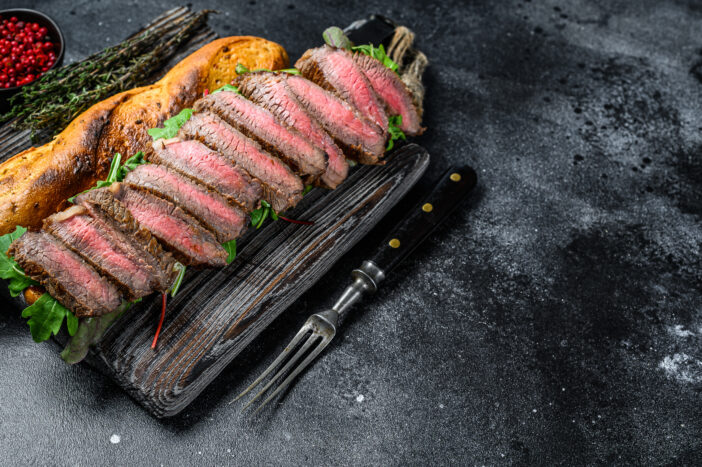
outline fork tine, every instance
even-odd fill
[[[287,372],[312,345],[317,339],[321,337],[320,335],[313,332],[313,333],[296,353],[290,359],[283,368],[279,370],[263,388],[242,408],[242,412],[267,391],[277,379]]]
[[[254,388],[269,374],[284,360],[289,353],[302,339],[312,328],[309,323],[305,323],[291,341],[281,353],[256,380],[234,399],[229,403],[231,404],[235,402],[251,391]]]
[[[331,338],[328,339],[324,338],[319,344],[303,361],[281,384],[258,408],[253,414],[254,415],[263,409],[264,406],[286,387],[287,387],[294,378],[309,365],[310,362],[331,342]]]

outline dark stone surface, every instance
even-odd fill
[[[181,416],[161,422],[150,417],[113,383],[86,366],[66,367],[51,345],[33,345],[23,320],[13,313],[0,316],[0,463],[193,465],[198,464],[455,464],[459,465],[584,463],[693,464],[702,462],[702,314],[700,258],[702,200],[702,85],[700,77],[702,10],[696,2],[616,1],[440,3],[407,0],[394,2],[195,2],[195,7],[215,7],[223,13],[210,21],[220,34],[258,34],[285,44],[293,58],[320,42],[320,32],[330,24],[343,25],[376,11],[412,27],[432,64],[427,73],[427,134],[418,139],[434,156],[425,187],[450,164],[470,163],[481,175],[479,193],[386,283],[384,289],[348,320],[340,338],[286,396],[278,410],[253,423],[239,416],[239,406],[226,403],[260,372],[311,311],[328,304],[328,293],[343,288],[347,275],[384,228],[356,248],[264,334]],[[82,2],[66,1],[21,2],[51,14],[66,31],[68,62],[116,41],[172,5],[166,1]],[[415,189],[403,205],[418,199]]]

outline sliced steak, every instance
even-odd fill
[[[238,207],[230,204],[221,196],[163,166],[155,164],[147,164],[138,167],[127,175],[125,182],[138,186],[170,201],[188,212],[201,222],[203,226],[215,234],[219,242],[225,242],[238,238],[248,222],[248,216]]]
[[[46,232],[33,232],[29,231],[11,244],[8,252],[31,278],[38,281],[50,295],[73,312],[78,317],[100,316],[115,310],[121,305],[121,297],[117,287],[103,277],[79,256]]]
[[[300,76],[286,76],[286,84],[296,95],[299,101],[308,111],[335,139],[348,155],[354,156],[360,162],[366,164],[377,164],[384,154],[385,148],[386,135],[379,126],[362,116],[348,103],[309,80]]]
[[[267,110],[238,94],[230,91],[224,91],[207,96],[199,100],[195,106],[195,110],[209,110],[217,115],[244,134],[261,144],[266,151],[284,161],[300,174],[316,178],[324,172],[327,166],[327,156],[321,149],[313,144],[305,137],[294,129],[286,126]]]
[[[235,81],[243,95],[249,98],[274,114],[285,124],[296,129],[316,145],[324,150],[328,156],[328,162],[327,171],[322,175],[321,180],[327,187],[334,188],[345,179],[348,173],[348,164],[341,150],[334,142],[330,136],[299,102],[294,94],[288,89],[282,76],[265,72],[240,74]]]
[[[262,185],[264,199],[270,203],[277,212],[281,212],[295,205],[301,199],[304,188],[302,180],[283,162],[266,152],[255,142],[212,113],[196,113],[181,127],[180,134],[181,138],[197,139],[212,149],[233,161],[241,168],[257,179]]]
[[[421,119],[416,107],[413,102],[410,92],[396,73],[386,67],[378,60],[373,57],[358,52],[354,56],[354,60],[364,72],[376,93],[386,106],[388,115],[402,115],[402,122],[400,129],[407,135],[414,136],[422,133]]]
[[[153,143],[153,151],[148,156],[151,161],[164,165],[184,175],[200,182],[241,206],[248,212],[255,208],[262,197],[262,188],[259,182],[254,180],[245,172],[237,167],[232,161],[213,151],[198,141],[190,140],[180,140],[176,138],[171,140],[158,140]]]
[[[342,99],[350,103],[365,117],[376,124],[385,132],[388,128],[388,118],[382,104],[368,79],[362,70],[354,60],[353,54],[347,50],[325,46],[307,50],[295,64],[304,77],[333,92]]]
[[[160,292],[165,292],[171,287],[178,273],[174,268],[176,262],[172,255],[164,250],[154,236],[133,218],[126,207],[114,197],[112,191],[106,188],[87,191],[76,198],[75,203],[86,208],[90,214],[96,221],[101,223],[100,227],[107,231],[124,245],[130,248],[130,252],[134,253],[142,267],[150,271],[154,280],[151,287]]]
[[[121,236],[114,236],[112,232],[103,229],[103,225],[89,214],[86,208],[82,206],[72,206],[66,210],[50,216],[44,220],[43,229],[51,234],[80,256],[94,268],[117,285],[127,298],[131,301],[141,298],[153,292],[152,284],[156,279],[147,268],[143,267],[135,248],[130,248],[130,242]]]
[[[221,267],[226,265],[227,252],[217,241],[213,234],[201,226],[194,218],[172,203],[131,185],[115,183],[109,187],[117,199],[123,203],[138,222],[151,231],[154,236],[173,253],[178,260],[187,265],[200,266]]]

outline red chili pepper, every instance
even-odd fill
[[[155,350],[156,346],[160,332],[162,328],[165,316],[166,307],[167,299],[167,294],[163,292],[162,297],[162,308],[159,323],[152,343],[151,348]]]
[[[206,88],[204,91],[203,95],[206,96],[209,94],[209,90]]]
[[[291,223],[305,225],[314,225],[314,222],[310,221],[304,221],[287,218],[280,215],[278,215],[278,218]]]

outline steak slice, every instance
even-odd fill
[[[109,188],[117,199],[121,201],[139,223],[151,231],[154,236],[183,264],[195,266],[221,267],[226,265],[227,252],[217,241],[213,234],[202,227],[194,218],[172,203],[131,185],[113,183]]]
[[[376,123],[385,133],[388,128],[388,118],[382,104],[368,79],[361,68],[355,63],[353,54],[347,50],[325,46],[307,50],[295,64],[303,76],[329,91],[333,92],[342,99],[350,103],[365,117],[369,120]]]
[[[328,163],[326,172],[322,175],[321,180],[326,187],[334,188],[345,179],[348,173],[348,164],[341,150],[319,124],[305,109],[299,102],[294,94],[285,86],[284,77],[269,72],[256,72],[239,75],[235,81],[243,95],[249,98],[274,114],[286,125],[293,127],[309,139],[314,144],[323,149],[328,156]]]
[[[39,282],[51,296],[75,313],[77,317],[99,316],[116,310],[121,305],[121,297],[117,287],[104,278],[79,256],[46,232],[36,232],[28,231],[10,245],[8,254],[14,258],[29,277]]]
[[[379,126],[362,116],[348,103],[309,80],[300,76],[291,75],[286,77],[286,84],[297,97],[299,101],[308,111],[337,141],[347,154],[354,156],[360,162],[366,164],[378,164],[384,154],[385,148],[386,135]]]
[[[167,141],[161,140],[155,141],[153,145],[154,151],[149,154],[149,159],[153,162],[164,165],[186,176],[196,180],[241,206],[248,212],[255,208],[262,197],[262,188],[259,182],[255,181],[245,172],[237,167],[232,161],[213,151],[198,141],[190,140],[182,140],[175,138]]]
[[[128,173],[125,182],[138,186],[145,190],[150,191],[182,208],[197,219],[209,230],[214,233],[218,241],[224,243],[239,237],[248,222],[248,216],[239,208],[230,204],[221,196],[163,166],[155,164],[140,165],[134,170]]]
[[[171,287],[178,273],[174,268],[176,262],[172,255],[164,250],[154,236],[134,219],[124,205],[114,197],[112,191],[106,188],[88,191],[76,197],[75,203],[86,208],[92,217],[97,221],[101,222],[101,227],[106,230],[121,242],[134,250],[141,265],[150,271],[154,280],[151,286],[156,290],[163,293]]]
[[[222,91],[198,100],[195,106],[195,110],[210,110],[245,135],[261,144],[266,151],[282,160],[301,174],[316,178],[326,170],[327,164],[327,156],[321,149],[313,144],[293,128],[287,127],[278,120],[273,114],[240,95],[229,91]]]
[[[231,160],[258,180],[262,186],[264,199],[269,202],[275,211],[281,212],[295,205],[301,199],[304,186],[302,180],[283,162],[266,152],[255,142],[215,115],[207,112],[205,113],[196,113],[181,127],[180,134],[183,138],[196,139]]]
[[[50,216],[44,220],[43,229],[51,234],[80,256],[94,268],[117,285],[127,298],[131,301],[141,298],[153,292],[152,284],[156,280],[151,273],[138,259],[139,255],[135,248],[130,248],[130,242],[108,230],[103,229],[101,223],[88,214],[87,208],[81,206],[72,206],[66,210]]]
[[[396,73],[386,67],[378,60],[373,57],[360,53],[354,53],[354,60],[363,71],[378,96],[385,104],[388,115],[402,115],[402,123],[399,128],[407,135],[414,136],[422,133],[421,119],[410,93],[406,86]]]

